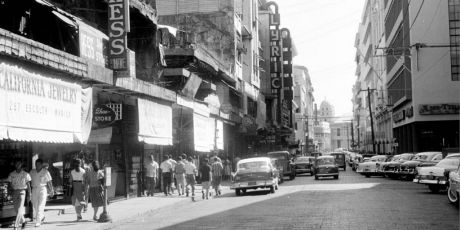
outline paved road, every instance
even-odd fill
[[[231,191],[216,199],[193,202],[186,200],[174,206],[157,210],[124,222],[111,225],[109,229],[233,229],[370,229],[426,229],[459,230],[459,213],[458,209],[449,204],[445,194],[432,194],[425,186],[407,182],[376,177],[366,178],[351,171],[341,172],[339,180],[328,179],[316,181],[311,176],[301,176],[292,181],[285,182],[275,194],[270,194],[260,191],[249,192],[246,196],[237,197]]]

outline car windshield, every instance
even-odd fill
[[[428,155],[417,155],[412,159],[415,160],[427,160],[428,159]]]
[[[384,157],[378,156],[373,156],[375,157],[371,157],[370,160],[372,162],[382,162],[386,159]]]
[[[458,157],[456,157],[446,158],[442,160],[438,163],[437,162],[436,166],[444,168],[455,168],[459,166],[460,160],[460,156]]]
[[[403,155],[398,159],[401,160],[411,160],[413,156],[414,155]]]
[[[300,157],[296,158],[295,162],[298,163],[306,163],[310,162],[310,158],[308,157]]]
[[[242,171],[253,170],[258,170],[263,169],[261,170],[268,169],[268,167],[269,167],[267,162],[265,161],[250,161],[252,162],[247,162],[239,163],[237,167],[239,171],[240,170]]]
[[[334,164],[334,158],[321,158],[317,159],[318,166],[319,165]]]

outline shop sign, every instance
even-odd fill
[[[232,111],[233,107],[230,103],[226,103],[222,104],[220,108],[223,113],[228,114]]]
[[[397,112],[394,112],[392,116],[393,116],[393,120],[396,124],[397,123],[405,119],[405,110],[401,110]]]
[[[414,113],[413,110],[413,106],[411,106],[405,109],[405,114],[407,118],[409,118],[413,117]]]
[[[104,174],[105,178],[105,186],[109,187],[110,185],[111,187],[111,167],[105,167],[104,171],[106,172],[104,172],[105,176]]]
[[[109,42],[109,51],[110,67],[115,70],[128,70],[128,59],[127,38],[127,34],[130,30],[129,7],[129,0],[108,0],[108,20]]]
[[[80,85],[46,77],[35,71],[31,73],[26,69],[17,66],[4,63],[0,63],[0,127],[4,125],[8,130],[9,139],[17,139],[25,141],[51,141],[65,143],[70,143],[74,142],[74,137],[81,139],[82,96],[82,89]]]
[[[460,106],[460,104],[456,103],[452,103],[448,104],[430,104],[420,105],[419,108],[419,114],[422,115],[438,115],[455,114],[459,114]]]
[[[79,28],[79,45],[80,57],[88,59],[101,66],[106,66],[106,63],[104,51],[104,46],[107,42],[108,38],[106,35],[92,27],[78,20]]]
[[[94,109],[93,120],[97,125],[102,126],[106,126],[111,124],[115,122],[116,120],[116,114],[114,110],[105,105],[96,105]]]

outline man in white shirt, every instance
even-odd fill
[[[173,169],[172,166],[170,159],[171,158],[167,155],[165,155],[165,160],[161,163],[160,167],[162,175],[163,191],[166,196],[167,196],[171,186],[172,174]],[[168,194],[171,195],[171,193]]]
[[[14,209],[16,212],[16,219],[14,225],[15,229],[21,225],[21,228],[24,229],[26,225],[26,222],[24,216],[25,207],[24,209],[24,203],[26,199],[26,192],[31,193],[30,184],[31,178],[29,174],[22,169],[23,164],[21,160],[15,160],[15,170],[9,174],[7,181],[11,183],[11,187],[13,188],[13,199]],[[30,195],[29,195],[27,203],[30,201]]]
[[[194,163],[193,164],[193,159],[190,157],[188,157],[187,160],[187,164],[185,164],[184,169],[185,167],[186,186],[186,196],[189,196],[189,184],[191,187],[192,193],[192,197],[194,197],[195,193],[195,185],[196,181],[195,180],[195,176],[197,172],[197,169]]]
[[[150,155],[149,158],[149,162],[145,164],[146,172],[146,178],[147,196],[154,196],[154,192],[158,176],[158,172],[159,168],[158,163],[154,161],[154,159],[153,155]]]
[[[32,190],[32,197],[33,211],[36,228],[41,225],[45,218],[44,214],[44,210],[46,203],[48,192],[49,190],[50,197],[54,195],[53,187],[51,182],[52,180],[50,173],[43,166],[43,160],[38,158],[35,162],[36,169],[32,169],[30,173],[31,178]]]

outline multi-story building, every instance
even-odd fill
[[[441,150],[445,148],[459,148],[459,104],[460,100],[459,55],[459,40],[460,30],[458,26],[460,19],[460,2],[451,0],[445,1],[430,1],[416,0],[410,1],[406,0],[394,1],[384,1],[386,15],[384,24],[385,38],[386,72],[387,76],[388,104],[391,105],[392,113],[393,130],[398,152],[416,152],[434,150]]]
[[[330,124],[331,149],[334,151],[334,150],[341,149],[350,149],[351,145],[352,137],[351,128],[351,122],[347,121],[348,122],[335,122]]]
[[[314,137],[313,120],[314,100],[313,93],[313,89],[309,73],[307,68],[303,66],[294,65],[293,73],[294,77],[294,100],[297,107],[295,114],[295,130],[296,140],[300,144],[302,153],[312,152],[313,142]]]
[[[316,146],[316,151],[325,152],[329,152],[332,150],[331,147],[331,131],[329,122],[319,121],[321,122],[316,123],[314,127],[314,133],[315,137],[314,139]]]
[[[356,140],[353,146],[362,151],[373,151],[374,145],[376,149],[376,153],[384,153],[391,152],[393,143],[392,133],[391,112],[388,106],[386,84],[385,59],[383,55],[383,50],[378,47],[385,47],[384,25],[385,13],[384,1],[376,0],[366,0],[355,41],[356,53],[355,61],[357,65],[356,72],[357,79],[353,88],[353,109],[355,125]],[[371,118],[370,111],[372,111],[372,116],[374,129],[371,128]],[[372,138],[372,130],[374,133],[374,141]]]
[[[323,100],[320,105],[319,113],[318,115],[318,119],[321,121],[328,122],[330,123],[334,121],[335,111],[335,109],[332,104],[325,100]]]

